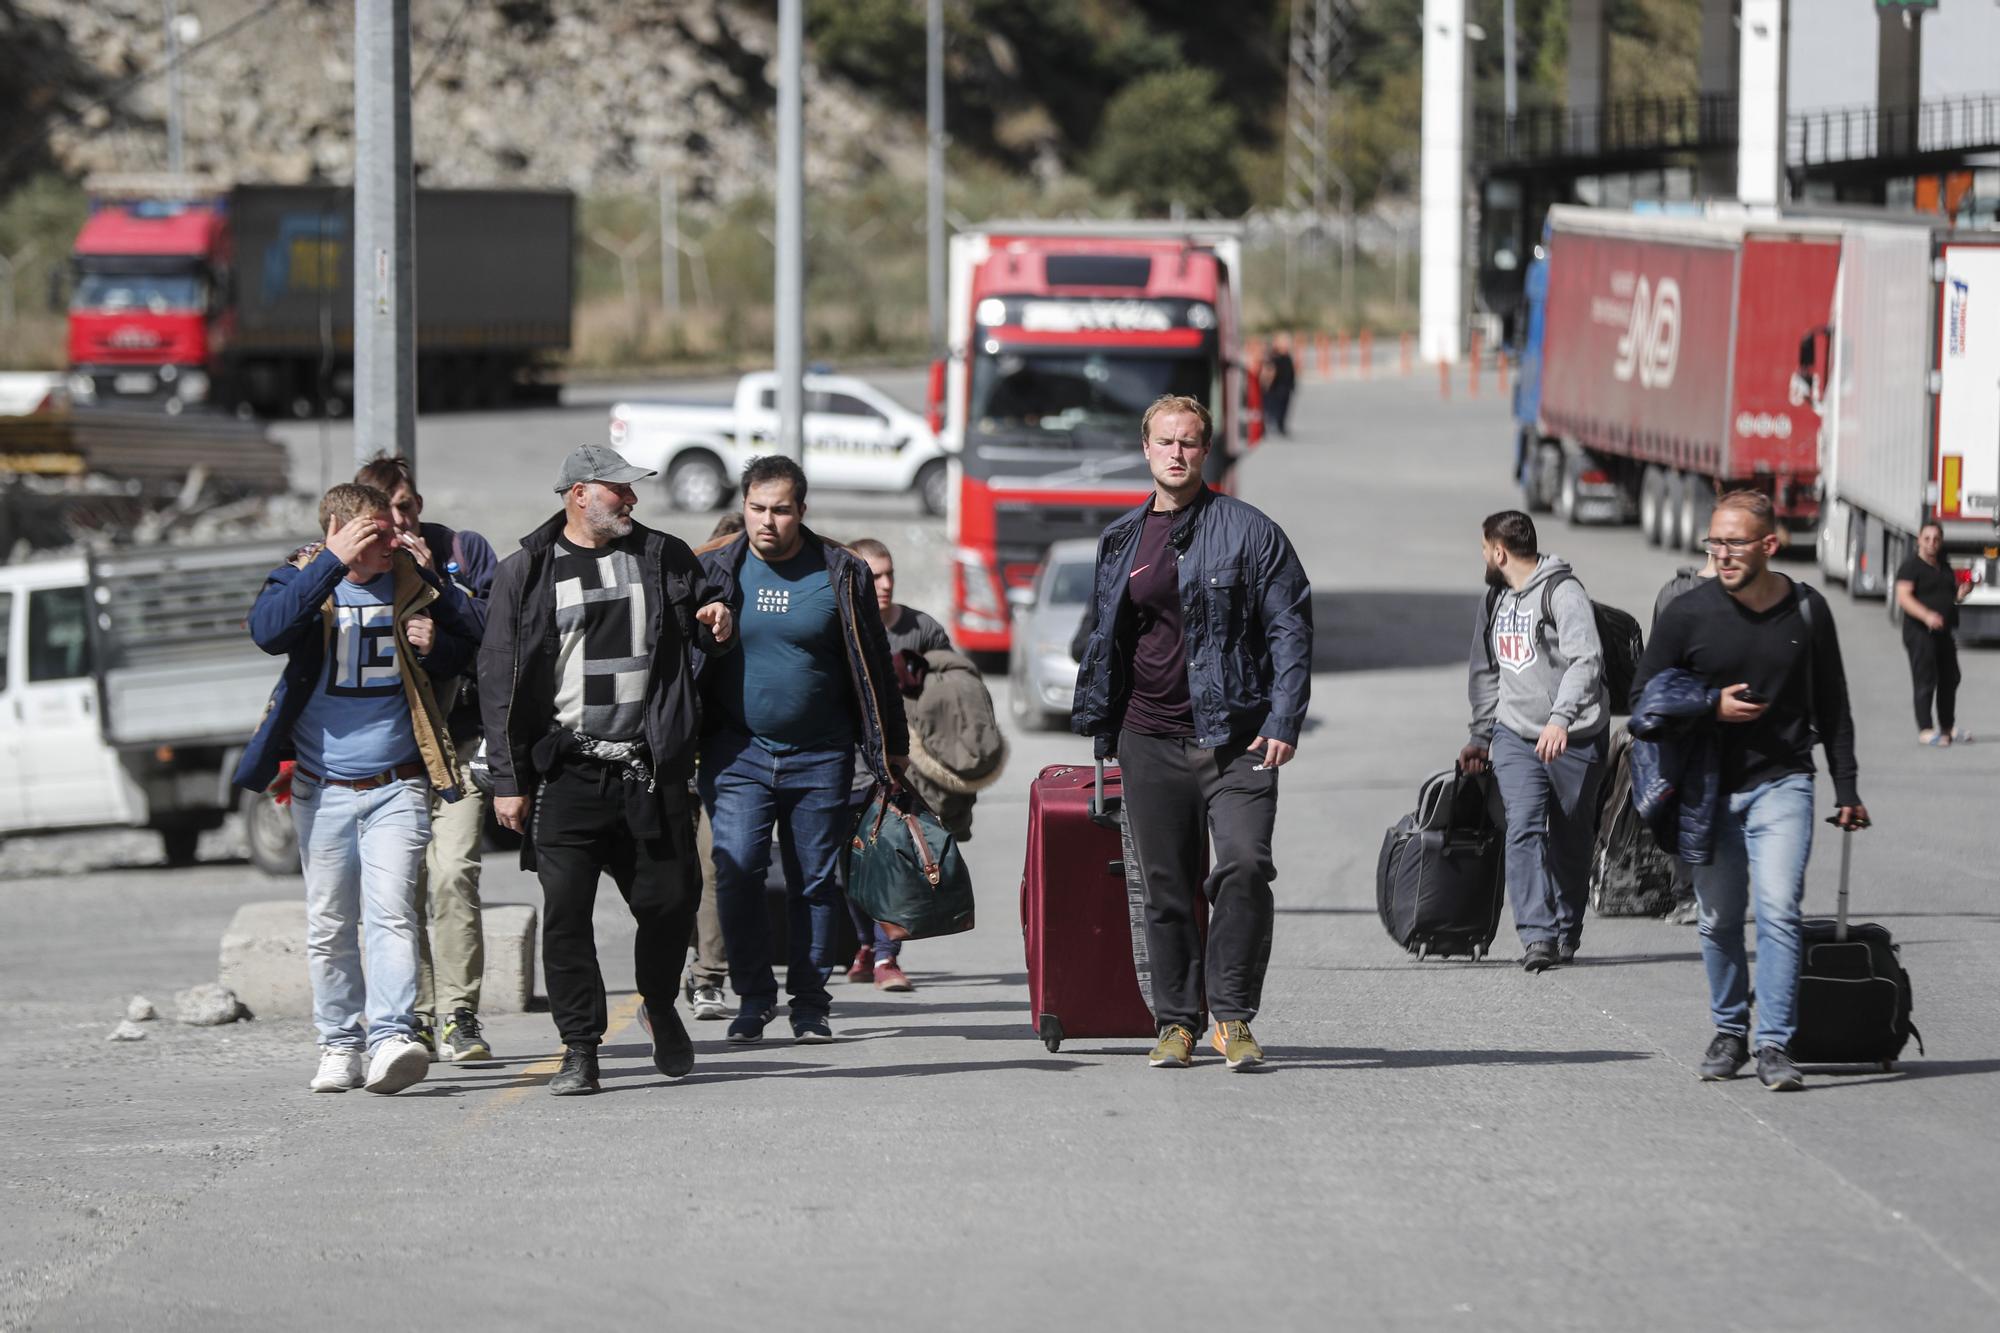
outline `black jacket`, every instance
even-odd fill
[[[907,724],[888,641],[875,600],[871,571],[865,561],[803,527],[804,540],[822,547],[842,627],[854,712],[860,727],[859,750],[868,769],[880,782],[889,782],[888,757],[903,757],[909,753]],[[731,541],[700,556],[700,562],[711,581],[727,590],[727,601],[740,624],[742,597],[739,574],[749,545],[741,533]],[[711,719],[721,711],[710,708]]]
[[[1279,525],[1248,503],[1204,489],[1174,522],[1167,541],[1178,550],[1184,641],[1197,745],[1210,749],[1260,736],[1296,745],[1308,705],[1312,657],[1311,588],[1299,560]],[[1093,595],[1079,639],[1082,649],[1071,723],[1074,732],[1095,737],[1099,757],[1112,753],[1129,696],[1133,615],[1127,587],[1139,533],[1152,498],[1114,522],[1100,538]]]
[[[560,512],[521,540],[520,549],[501,562],[494,577],[478,664],[481,708],[495,797],[531,795],[538,782],[529,754],[535,743],[554,727],[558,638],[551,573],[552,551],[565,520]],[[668,802],[684,801],[687,780],[693,775],[698,708],[688,645],[712,656],[735,648],[735,636],[720,646],[693,613],[710,602],[729,600],[726,589],[712,583],[683,540],[635,523],[632,532],[614,545],[640,559],[649,609],[654,618],[655,648],[647,689],[644,729],[662,795]]]

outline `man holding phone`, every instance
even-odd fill
[[[1729,492],[1716,501],[1706,544],[1718,576],[1669,604],[1660,615],[1636,675],[1634,698],[1657,672],[1678,667],[1705,680],[1714,692],[1721,783],[1707,863],[1692,867],[1715,1032],[1699,1069],[1704,1080],[1730,1079],[1755,1055],[1759,1080],[1770,1090],[1797,1090],[1803,1081],[1786,1048],[1795,1030],[1804,881],[1813,835],[1814,739],[1823,744],[1835,791],[1837,828],[1867,828],[1869,816],[1858,792],[1853,728],[1838,638],[1828,604],[1817,592],[1768,568],[1779,547],[1769,498],[1756,492]],[[1745,907],[1754,907],[1757,934],[1755,1030],[1750,1028],[1751,989],[1744,936]]]
[[[1257,1011],[1273,940],[1272,847],[1279,769],[1294,756],[1308,701],[1312,653],[1310,586],[1284,531],[1254,507],[1207,489],[1202,474],[1211,446],[1211,413],[1195,398],[1170,394],[1151,404],[1141,421],[1141,445],[1156,488],[1145,504],[1116,520],[1101,537],[1072,717],[1074,731],[1095,737],[1098,757],[1118,756],[1122,765],[1124,811],[1139,865],[1159,1041],[1148,1059],[1153,1067],[1189,1066],[1205,999],[1215,1019],[1209,1040],[1233,1071],[1254,1067],[1265,1059],[1248,1026]],[[1205,951],[1195,913],[1196,894],[1211,904]],[[1213,864],[1203,870],[1212,834]]]

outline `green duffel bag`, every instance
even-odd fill
[[[891,795],[878,785],[854,832],[848,897],[893,939],[918,939],[967,931],[974,926],[974,898],[970,875],[952,836],[916,793],[906,788]]]

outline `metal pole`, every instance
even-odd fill
[[[934,360],[946,356],[946,200],[944,40],[943,0],[927,0],[927,133],[928,155],[927,190],[928,286],[931,355]]]
[[[1510,140],[1513,122],[1518,110],[1516,64],[1517,58],[1515,0],[1503,0],[1504,111],[1508,133]]]
[[[168,168],[171,173],[179,176],[184,170],[183,103],[176,0],[162,0],[165,29],[168,82]]]
[[[413,200],[410,100],[409,0],[357,0],[355,47],[356,162],[354,200],[354,442],[357,465],[378,453],[400,454],[416,468]]]
[[[660,229],[661,285],[663,312],[666,319],[676,319],[680,312],[678,213],[677,186],[672,171],[662,172],[659,191]]]
[[[802,461],[804,337],[804,230],[802,65],[803,61],[803,0],[781,0],[779,14],[778,144],[779,151],[776,230],[775,365],[777,376],[779,423],[775,452]]]

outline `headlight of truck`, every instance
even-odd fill
[[[204,371],[197,369],[189,369],[182,372],[179,383],[178,395],[187,402],[206,402],[210,387],[209,378]]]

